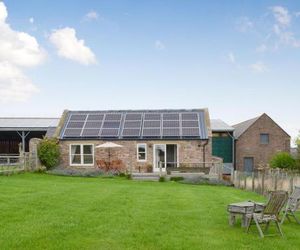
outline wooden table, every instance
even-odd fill
[[[247,219],[246,215],[248,214],[252,214],[254,209],[254,203],[250,201],[243,201],[245,202],[233,203],[228,205],[229,219],[229,223],[231,226],[235,224],[237,215],[241,215],[242,217],[242,221],[241,225],[242,227],[246,227],[247,225]],[[255,212],[261,212],[263,209],[263,203],[255,203],[257,204]]]

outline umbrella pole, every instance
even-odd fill
[[[111,160],[111,156],[110,147],[108,151],[109,151],[109,163],[108,164],[110,168],[111,163],[110,158]]]

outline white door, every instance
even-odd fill
[[[164,144],[155,144],[154,147],[154,155],[153,160],[154,158],[153,171],[156,172],[160,172],[160,170],[163,172],[167,171],[166,170],[166,145]]]

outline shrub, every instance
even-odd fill
[[[159,182],[165,182],[165,177],[164,176],[160,176],[159,178]]]
[[[60,153],[58,142],[59,141],[55,138],[44,138],[40,143],[38,146],[38,156],[42,164],[48,169],[50,169],[58,165],[59,161]]]
[[[180,176],[172,176],[174,177],[170,177],[170,181],[175,181],[175,182],[184,180],[184,178]]]
[[[296,167],[296,161],[289,153],[281,152],[273,156],[273,157],[270,162],[271,167],[273,168],[290,169],[295,169]]]

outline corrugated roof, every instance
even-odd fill
[[[234,128],[229,125],[220,119],[212,119],[210,120],[211,122],[211,126],[212,132],[216,132],[227,131],[231,132],[234,131]]]
[[[86,139],[90,138],[101,139],[171,139],[183,139],[187,138],[192,139],[208,139],[208,130],[206,122],[206,116],[207,110],[203,109],[193,109],[187,110],[183,109],[171,110],[168,109],[164,110],[120,110],[98,111],[68,111],[61,133],[60,138],[65,139]]]
[[[45,130],[49,127],[54,127],[58,126],[59,118],[47,118],[27,117],[14,117],[10,118],[6,117],[0,117],[0,130],[37,130],[41,129]]]
[[[235,138],[239,138],[246,130],[260,118],[260,116],[253,118],[237,124],[232,126],[235,128],[234,132],[234,136]]]

